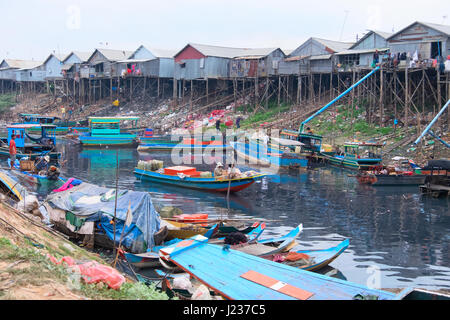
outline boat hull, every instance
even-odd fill
[[[197,149],[202,151],[206,150],[211,151],[220,150],[224,151],[232,149],[231,146],[221,145],[189,145],[174,143],[175,144],[169,143],[151,143],[147,144],[140,144],[137,151],[147,151],[170,150],[188,150],[194,154]]]
[[[231,146],[239,157],[247,161],[251,164],[263,166],[290,167],[308,167],[308,159],[302,155],[290,152],[284,152],[278,149],[268,147],[268,148],[260,144],[250,144],[235,142],[230,142]]]
[[[136,168],[134,171],[135,176],[139,179],[166,184],[173,185],[180,187],[188,188],[206,191],[219,192],[227,192],[229,188],[230,192],[237,192],[246,188],[253,184],[257,179],[265,175],[260,175],[252,177],[243,178],[228,180],[217,180],[213,178],[196,178],[186,177],[183,179],[175,175],[167,175],[149,171],[141,170]]]
[[[370,167],[376,166],[381,164],[382,159],[361,159],[349,158],[340,156],[328,155],[330,154],[321,154],[327,162],[332,165],[356,170],[369,170]]]
[[[16,155],[16,159],[20,160],[21,159],[27,157],[31,160],[35,160],[39,158],[44,154],[49,156],[51,160],[57,160],[60,158],[61,154],[60,152],[54,152],[46,153],[46,151],[36,152],[24,152],[18,149]],[[0,147],[0,154],[1,156],[5,156],[9,158],[10,154],[9,153],[9,148],[5,147]]]
[[[374,175],[373,183],[368,183],[374,186],[405,186],[409,185],[412,186],[420,185],[424,184],[426,177],[425,175],[409,175],[411,176],[403,175]]]
[[[127,135],[122,137],[112,136],[97,137],[93,137],[89,135],[79,136],[80,143],[86,147],[109,146],[127,146],[131,147],[137,145],[134,135]]]

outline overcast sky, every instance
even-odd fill
[[[121,49],[134,51],[139,45],[144,44],[163,49],[180,49],[189,42],[216,45],[240,47],[280,47],[284,49],[295,49],[311,36],[334,40],[355,41],[357,33],[360,37],[368,28],[388,32],[397,31],[415,21],[421,21],[450,25],[450,0],[404,1],[383,0],[371,1],[349,0],[206,0],[128,0],[124,1],[108,0],[0,0],[0,29],[3,33],[0,37],[0,59],[9,58],[43,60],[52,52],[64,54],[73,50],[84,51],[91,51],[95,48]]]

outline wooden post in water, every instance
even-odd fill
[[[118,154],[118,150],[116,150],[116,173],[115,192],[115,199],[114,216],[113,233],[114,231],[113,240],[113,245],[114,249],[113,254],[115,257],[117,252],[116,245],[116,232],[117,214],[116,216],[117,210],[117,205],[118,189],[118,185],[119,167]]]
[[[408,121],[408,117],[409,101],[409,82],[408,73],[408,69],[406,66],[405,71],[405,101],[404,120],[404,124],[406,129],[408,128],[408,124],[407,126]]]
[[[381,66],[380,71],[380,103],[380,127],[383,127],[384,125],[384,120],[383,122],[384,116],[384,86],[383,82],[384,80],[383,73],[383,69]]]

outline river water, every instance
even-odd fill
[[[400,288],[413,286],[430,289],[450,289],[450,200],[429,198],[421,195],[418,187],[380,187],[360,186],[354,177],[348,176],[355,172],[331,167],[323,167],[312,170],[288,171],[266,177],[244,190],[231,195],[228,202],[225,194],[210,193],[140,181],[134,177],[133,170],[139,160],[159,159],[164,161],[164,166],[172,165],[170,152],[140,153],[133,149],[83,149],[79,146],[64,142],[60,146],[65,164],[62,169],[62,176],[75,177],[101,186],[116,187],[116,158],[119,162],[119,187],[141,191],[149,191],[155,204],[179,207],[186,213],[207,213],[212,217],[246,217],[276,220],[268,223],[263,237],[281,236],[302,222],[305,231],[298,237],[299,248],[312,249],[322,249],[336,245],[345,238],[350,238],[350,247],[330,265],[340,271],[345,279],[363,285],[381,288]],[[198,169],[214,171],[214,165],[199,165]],[[251,169],[242,165],[241,170]]]

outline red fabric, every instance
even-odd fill
[[[99,263],[95,261],[89,261],[89,262],[77,265],[74,259],[69,256],[65,256],[59,262],[56,258],[49,254],[46,255],[53,263],[58,265],[64,262],[74,271],[82,275],[83,280],[88,284],[93,283],[104,282],[111,288],[116,290],[120,288],[122,284],[126,281],[125,277],[119,273],[116,269]]]
[[[72,267],[74,271],[81,273],[84,281],[89,284],[94,283],[102,282],[106,283],[109,287],[113,289],[118,290],[121,286],[126,280],[124,276],[120,274],[117,270],[113,268],[99,263],[95,261],[91,261],[80,265],[76,265]]]
[[[294,252],[290,251],[286,256],[286,260],[293,262],[302,259],[310,260],[310,256],[306,254]]]
[[[9,148],[9,152],[11,155],[15,155],[17,153],[16,149],[16,145],[14,140],[12,138],[10,141]]]

